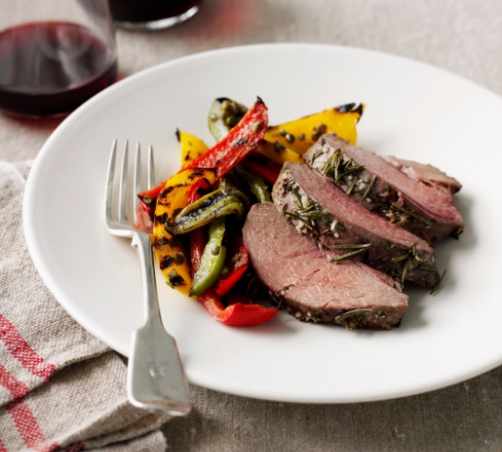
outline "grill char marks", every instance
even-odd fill
[[[273,203],[255,204],[249,212],[243,231],[244,241],[249,253],[251,262],[259,278],[292,315],[303,321],[323,322],[341,325],[351,328],[390,329],[399,322],[407,307],[408,296],[402,293],[397,286],[384,275],[360,262],[348,261],[338,264],[330,261],[340,255],[339,251],[320,249],[310,238],[298,234],[294,226],[288,223]]]
[[[429,240],[442,240],[452,236],[456,237],[462,232],[464,225],[462,218],[453,204],[452,194],[462,187],[456,180],[447,176],[432,166],[390,158],[384,158],[373,153],[351,145],[334,134],[325,134],[304,156],[306,162],[313,168],[332,180],[345,192],[367,209],[389,221],[399,225],[413,233]],[[342,170],[349,164],[353,167],[358,167],[356,171],[334,174],[333,167],[341,158]]]
[[[327,178],[314,171],[306,165],[286,163],[273,190],[274,201],[286,218],[294,225],[298,232],[308,235],[326,247],[336,250],[347,258],[363,259],[366,264],[391,275],[402,283],[406,280],[414,282],[430,289],[436,286],[440,278],[435,265],[434,250],[428,243],[404,229],[373,214],[347,195]]]

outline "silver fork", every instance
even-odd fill
[[[119,236],[132,238],[131,246],[137,249],[139,256],[143,282],[144,307],[145,321],[144,325],[132,334],[128,367],[127,388],[129,400],[136,406],[168,413],[172,415],[185,415],[191,410],[186,380],[175,340],[165,329],[160,316],[150,236],[146,233],[136,230],[133,226],[137,219],[136,214],[139,201],[137,195],[140,191],[140,145],[136,147],[133,189],[133,222],[128,219],[128,189],[127,185],[128,161],[128,145],[126,141],[121,169],[119,196],[118,220],[113,217],[113,200],[115,165],[117,149],[117,139],[113,143],[109,164],[106,189],[105,218],[106,227],[111,234]],[[153,170],[153,151],[150,145],[148,160],[148,188],[152,188],[154,183]]]

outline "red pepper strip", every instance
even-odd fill
[[[140,200],[140,205],[143,211],[148,217],[152,222],[154,217],[156,206],[157,197],[158,197],[165,184],[165,180],[157,186],[151,189],[145,191],[137,195]]]
[[[248,168],[255,172],[259,175],[267,182],[273,186],[277,180],[282,167],[278,164],[272,161],[268,161],[266,166],[256,161],[250,159],[246,159],[244,163]]]
[[[268,110],[266,106],[259,97],[255,104],[248,111],[239,123],[234,127],[230,131],[223,139],[189,164],[183,169],[192,168],[212,168],[216,169],[216,176],[221,177],[229,171],[251,152],[258,147],[264,136],[268,125]]]
[[[218,297],[210,287],[203,294],[198,297],[200,301],[213,318],[226,325],[233,326],[251,326],[263,323],[275,317],[279,311],[274,308],[270,308],[257,304],[247,304],[238,302],[225,308]]]
[[[202,255],[207,241],[207,230],[206,226],[201,228],[198,228],[190,232],[190,236],[191,266],[191,273],[193,278],[200,264]]]
[[[220,276],[215,282],[213,287],[215,292],[220,296],[225,295],[237,282],[244,273],[248,267],[249,260],[248,251],[244,244],[244,243],[241,233],[234,233],[231,237],[230,242],[227,248],[227,260],[224,265],[229,269],[227,277]]]
[[[249,266],[247,265],[241,267],[228,275],[226,278],[215,282],[214,287],[215,293],[220,296],[224,295],[235,285],[245,272]]]
[[[207,179],[203,178],[198,180],[190,186],[187,197],[187,205],[189,205],[201,198],[205,192],[211,188],[211,185]]]

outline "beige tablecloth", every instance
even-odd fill
[[[316,42],[362,47],[404,56],[433,64],[466,77],[502,95],[502,2],[498,0],[423,0],[419,2],[399,0],[204,0],[201,12],[187,23],[169,30],[155,33],[137,33],[117,32],[120,70],[124,77],[159,63],[192,53],[229,46],[270,42]],[[187,417],[171,420],[164,428],[171,451],[379,451],[502,451],[502,367],[475,379],[431,393],[390,401],[349,405],[315,405],[268,402],[237,397],[191,386],[194,411]],[[0,160],[13,161],[34,158],[44,142],[58,124],[58,120],[20,120],[0,115]]]

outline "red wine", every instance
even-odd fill
[[[70,112],[94,95],[114,82],[117,74],[117,64],[114,49],[94,34],[91,30],[77,24],[65,22],[35,22],[7,29],[0,32],[0,109],[19,115],[44,116]]]
[[[202,0],[109,0],[110,10],[113,18],[118,21],[129,22],[150,22],[178,16],[182,15],[192,8],[200,4]]]

